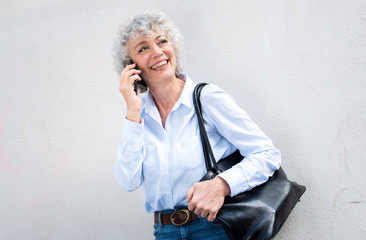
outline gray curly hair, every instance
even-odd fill
[[[129,55],[127,46],[129,39],[132,39],[142,35],[143,36],[148,36],[157,26],[161,29],[171,43],[175,52],[176,58],[176,67],[175,74],[178,75],[182,73],[182,69],[180,65],[180,54],[181,36],[176,28],[174,28],[172,23],[165,15],[161,13],[156,13],[151,11],[147,11],[140,15],[137,15],[123,23],[119,28],[114,43],[114,49],[113,53],[115,68],[118,75],[122,72],[126,65],[130,63],[132,59]]]

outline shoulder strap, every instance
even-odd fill
[[[196,86],[193,93],[193,101],[198,121],[203,151],[206,165],[207,171],[212,171],[213,173],[217,172],[218,169],[216,161],[210,144],[204,124],[200,99],[201,92],[203,88],[208,83],[200,83],[196,85]]]

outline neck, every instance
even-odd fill
[[[178,100],[180,96],[184,86],[185,82],[174,76],[172,80],[163,83],[156,86],[150,86],[149,88],[152,95],[154,97],[155,103],[159,111],[162,120],[163,126],[164,128],[165,126],[165,122],[168,116],[175,104]]]

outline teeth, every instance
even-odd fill
[[[151,67],[153,70],[158,69],[156,68],[162,67],[162,66],[167,64],[167,60],[165,60]]]

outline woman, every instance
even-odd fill
[[[148,12],[131,19],[123,25],[118,34],[116,57],[117,67],[120,73],[120,91],[127,105],[127,112],[123,127],[122,136],[118,151],[115,172],[119,185],[127,191],[132,191],[143,185],[145,207],[148,212],[154,212],[155,239],[228,239],[220,222],[215,217],[223,203],[226,195],[234,196],[250,189],[266,181],[280,166],[280,152],[273,145],[271,141],[236,103],[230,95],[217,86],[210,84],[203,89],[201,99],[205,124],[216,159],[220,159],[229,155],[238,149],[245,158],[242,162],[209,181],[199,182],[206,170],[199,134],[199,130],[192,99],[193,90],[196,84],[186,75],[182,73],[179,65],[178,36],[177,32],[163,15]],[[144,80],[149,90],[146,94],[140,96],[135,86]]]

